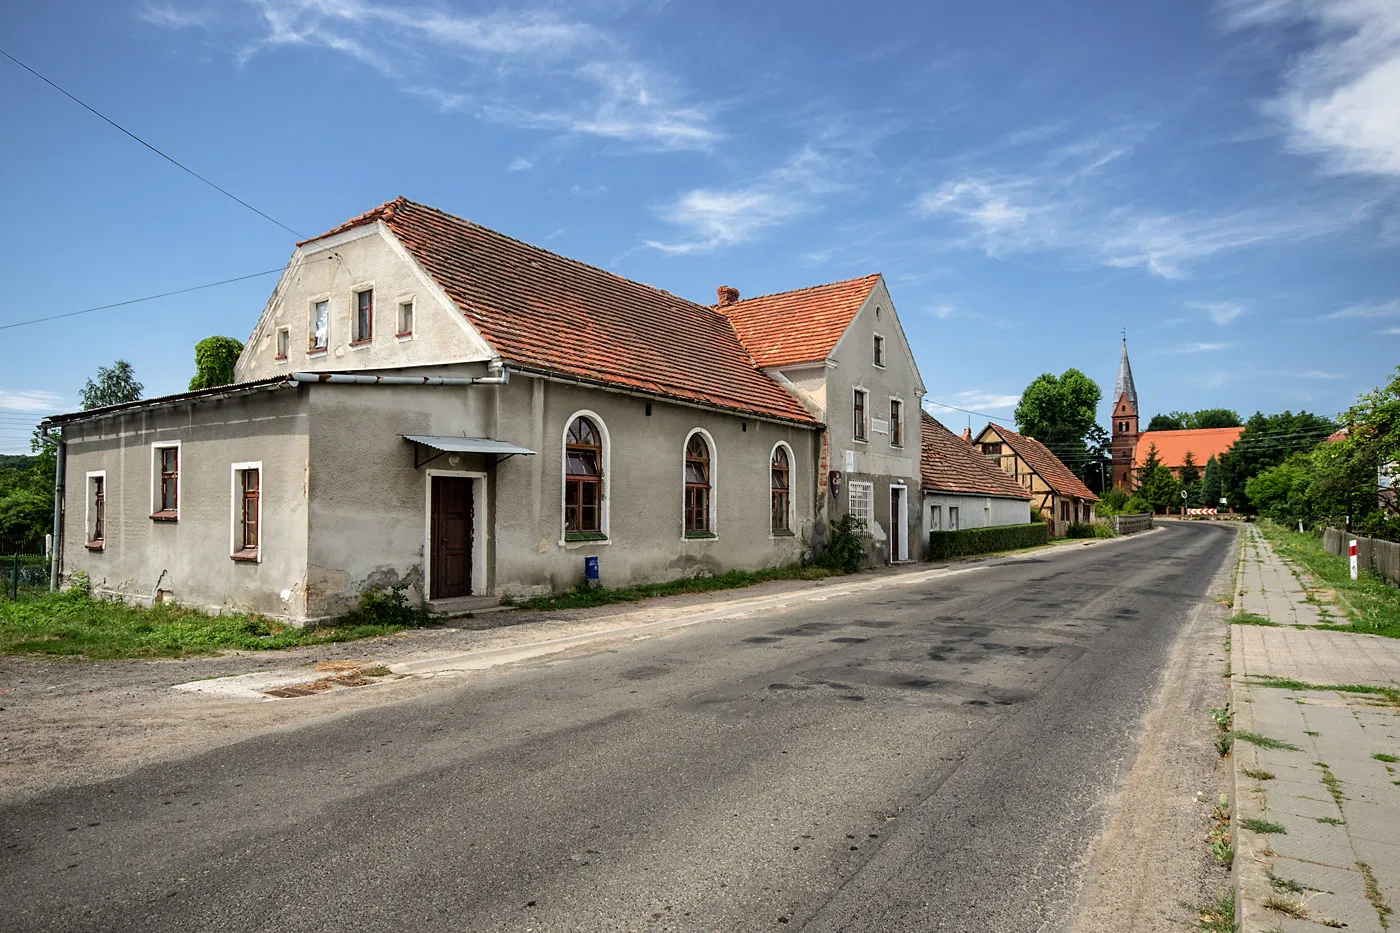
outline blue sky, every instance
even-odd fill
[[[12,11],[0,33],[0,46],[178,159],[300,233],[314,235],[399,193],[692,299],[711,302],[720,283],[752,295],[883,271],[928,386],[928,399],[1009,418],[1017,393],[1040,372],[1079,367],[1111,391],[1125,327],[1144,413],[1205,407],[1338,412],[1400,363],[1400,11],[1394,0],[1142,0],[1138,2],[692,3],[595,0],[565,4],[398,3],[391,0],[108,0],[84,3],[55,1]],[[295,237],[174,168],[9,62],[0,58],[0,119],[8,130],[0,161],[9,220],[0,230],[7,293],[0,325],[273,269],[285,264]],[[77,389],[101,365],[128,358],[151,395],[183,390],[193,368],[193,343],[216,332],[246,338],[276,278],[271,276],[46,324],[0,330],[0,451],[24,450],[33,418],[77,405]],[[968,416],[932,409],[957,429]]]

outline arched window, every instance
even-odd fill
[[[771,461],[771,529],[776,532],[787,532],[791,530],[789,517],[790,497],[790,463],[786,449],[780,445],[774,448]]]
[[[566,438],[565,451],[565,533],[600,533],[602,529],[601,489],[603,453],[601,434],[590,418],[580,416],[571,421]]]
[[[704,534],[711,532],[710,513],[712,486],[711,457],[709,446],[702,434],[694,433],[688,441],[685,452],[685,492],[684,529],[687,534],[695,533]]]

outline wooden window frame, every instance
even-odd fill
[[[290,327],[286,326],[280,326],[275,331],[275,361],[286,361],[288,358],[290,343]]]
[[[328,353],[331,336],[331,326],[332,320],[330,295],[325,295],[310,299],[308,305],[307,356],[318,356]],[[316,344],[316,333],[317,305],[325,304],[325,343]]]
[[[264,492],[262,461],[232,463],[230,471],[230,532],[229,555],[232,560],[251,563],[260,563],[262,556],[263,506]],[[251,522],[254,539],[252,545],[248,545],[248,511],[250,504],[254,511]],[[247,486],[247,478],[250,473],[257,477],[257,486],[250,496]]]
[[[885,339],[882,334],[876,333],[873,334],[872,349],[872,361],[874,366],[882,369],[886,368],[886,352]]]
[[[106,471],[91,471],[86,474],[84,527],[85,531],[85,546],[90,550],[103,550],[105,546],[106,504]]]
[[[584,414],[577,414],[566,424],[564,456],[564,532],[566,540],[586,540],[605,536],[604,494],[604,436],[595,419]],[[575,474],[569,472],[569,458],[576,452],[591,454],[596,471],[592,474]],[[575,439],[574,426],[580,422],[587,422],[596,443],[586,444]],[[585,489],[592,487],[594,518],[590,528],[584,520],[585,508]],[[570,508],[574,509],[573,522],[570,515]]]
[[[869,425],[868,404],[869,392],[862,388],[853,388],[853,440],[868,443]]]
[[[687,434],[683,451],[683,538],[715,538],[715,469],[716,451],[713,440],[706,431],[698,429]],[[693,464],[703,464],[704,482],[691,482],[690,469]],[[692,455],[691,446],[697,440],[704,445],[706,455],[702,458]]]
[[[792,466],[793,456],[786,444],[780,442],[774,446],[770,456],[770,532],[773,536],[794,536],[792,516]],[[781,466],[779,462],[780,456],[782,460]]]
[[[416,298],[410,297],[399,299],[396,303],[396,332],[395,337],[400,340],[412,339],[415,333],[416,323]],[[404,327],[405,319],[404,309],[407,309],[407,328]]]
[[[889,400],[890,406],[890,446],[902,448],[904,444],[903,409],[903,400],[892,396]]]
[[[151,519],[155,521],[179,521],[181,454],[181,445],[179,441],[172,442],[156,442],[151,445],[152,449]],[[174,451],[174,471],[166,471],[165,456],[166,451]],[[167,490],[171,490],[172,507],[166,508]]]
[[[351,348],[368,346],[373,343],[375,306],[374,286],[370,285],[352,290],[351,313],[351,340],[350,344]],[[366,310],[366,327],[360,328],[361,297],[368,295],[368,306]]]

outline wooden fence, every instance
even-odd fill
[[[1323,533],[1324,549],[1334,555],[1347,557],[1349,540],[1356,540],[1358,547],[1358,563],[1361,568],[1368,569],[1392,584],[1400,586],[1400,544],[1393,542],[1356,535],[1348,536],[1344,530],[1328,528]]]

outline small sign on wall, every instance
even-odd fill
[[[850,473],[855,471],[855,452],[852,450],[844,450],[844,466],[845,472]]]

